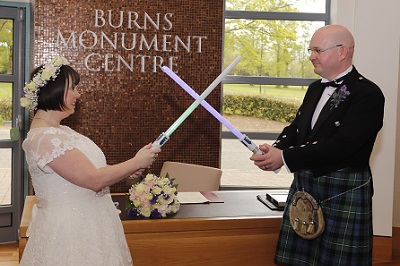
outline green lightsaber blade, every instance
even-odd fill
[[[183,122],[200,104],[215,88],[222,80],[236,65],[241,59],[240,55],[212,82],[209,86],[186,110],[168,129],[159,136],[153,144],[152,146],[155,147],[160,147],[165,144],[165,143],[169,138],[171,135]]]

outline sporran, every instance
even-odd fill
[[[289,207],[289,213],[290,223],[292,227],[297,234],[304,239],[315,239],[324,232],[325,226],[325,222],[321,207],[315,199],[311,195],[304,191],[298,191],[293,195],[292,200]]]

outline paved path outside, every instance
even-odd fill
[[[223,169],[222,181],[222,185],[239,186],[255,186],[278,187],[289,187],[293,179],[293,174],[288,173],[286,169],[283,169],[278,173],[262,171],[249,160],[251,153],[238,139],[222,139],[222,148],[221,169]],[[258,118],[235,115],[225,115],[224,117],[236,128],[240,131],[261,132],[275,132],[279,133],[288,123],[277,122]],[[274,142],[270,140],[252,140],[257,145],[265,143],[271,144]],[[229,130],[223,126],[224,132]]]
[[[11,204],[11,149],[0,149],[0,205],[6,205]],[[8,126],[0,126],[0,139],[10,139],[10,127]]]
[[[253,164],[253,163],[250,159],[251,153],[238,139],[222,139],[222,150],[223,154],[221,160],[221,168],[223,171],[221,185],[238,186],[255,186],[278,187],[289,187],[293,178],[293,174],[288,173],[286,169],[281,169],[278,173],[263,171]],[[272,144],[272,141],[262,140],[254,140],[252,141],[258,145],[265,143]]]

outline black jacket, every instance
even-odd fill
[[[342,97],[337,107],[332,106],[332,95],[323,108],[314,127],[311,131],[311,120],[317,104],[323,92],[324,88],[320,80],[314,82],[309,86],[303,102],[293,122],[283,130],[274,144],[277,148],[282,149],[286,164],[292,172],[303,170],[311,170],[315,177],[340,169],[348,167],[369,166],[369,160],[377,134],[383,125],[384,105],[385,100],[382,92],[378,86],[364,77],[353,67],[352,71],[346,75],[342,84],[335,90],[335,94],[345,85],[350,94]]]

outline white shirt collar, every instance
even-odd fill
[[[336,80],[346,75],[347,74],[352,71],[353,67],[353,65],[351,65],[348,69],[337,76],[334,80]],[[321,80],[321,84],[322,83],[330,82],[331,81],[325,78],[322,78]]]

